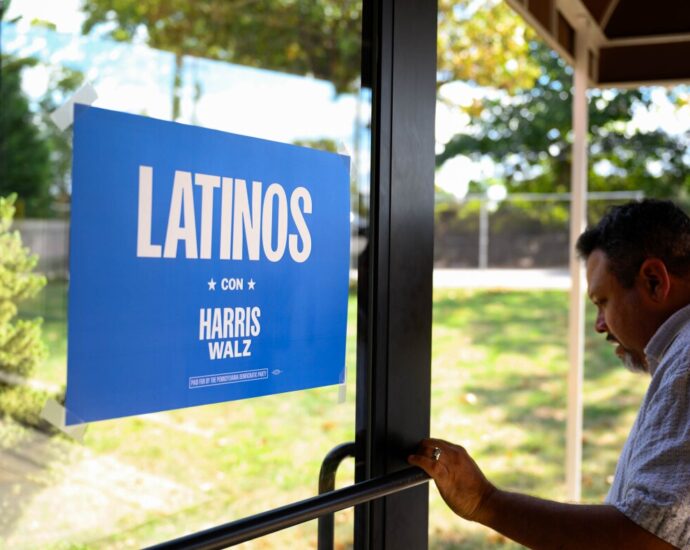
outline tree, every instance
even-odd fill
[[[459,81],[468,81],[480,85],[510,91],[530,88],[539,73],[539,65],[532,59],[529,44],[536,35],[504,1],[492,0],[439,0],[438,45],[438,85]]]
[[[50,190],[51,179],[50,148],[48,144],[42,137],[39,129],[36,124],[36,117],[30,108],[28,100],[21,88],[21,74],[24,68],[35,65],[35,60],[18,59],[5,55],[1,55],[0,100],[0,196],[17,193],[22,214],[29,216],[43,216],[49,214],[51,201]]]
[[[17,302],[35,296],[46,284],[45,276],[33,273],[38,257],[30,254],[29,250],[23,246],[19,232],[10,230],[15,209],[16,194],[4,198],[0,197],[0,370],[11,378],[20,377],[26,378],[44,357],[46,352],[41,336],[42,318],[13,320],[17,315]],[[9,413],[19,421],[35,425],[40,424],[38,416],[42,403],[45,399],[27,388],[7,384],[4,379],[0,384],[0,412]]]
[[[333,139],[327,138],[321,138],[317,139],[297,139],[292,143],[295,145],[312,148],[334,153],[338,151],[338,145]]]
[[[45,286],[46,281],[45,276],[33,273],[37,260],[36,256],[23,246],[19,232],[10,230],[15,209],[16,194],[8,197],[0,197],[0,369],[21,376],[27,376],[42,357],[44,350],[40,337],[41,319],[12,321],[17,314],[17,303],[22,300],[33,297]]]
[[[111,38],[122,41],[145,40],[151,47],[175,53],[175,72],[173,86],[173,119],[178,118],[184,56],[196,56],[303,75],[310,75],[332,82],[339,93],[355,90],[360,72],[362,5],[360,0],[204,0],[193,3],[181,0],[84,0],[84,11],[87,16],[82,29],[86,34],[101,24],[107,24]],[[439,86],[457,80],[472,81],[479,85],[491,84],[508,90],[531,85],[538,69],[529,57],[528,44],[532,31],[521,25],[518,16],[499,0],[441,0],[439,4],[438,49]]]
[[[530,46],[532,56],[541,65],[541,73],[534,86],[513,96],[504,95],[501,99],[488,101],[482,110],[472,116],[471,131],[455,136],[437,158],[438,165],[457,155],[464,155],[476,159],[486,156],[499,165],[503,173],[502,180],[511,191],[536,192],[567,192],[570,188],[571,147],[572,137],[572,70],[552,51],[536,39]],[[650,107],[651,99],[649,90],[590,90],[589,95],[589,147],[590,157],[589,186],[591,190],[625,190],[640,189],[650,196],[676,196],[690,189],[690,169],[687,156],[688,136],[672,136],[660,130],[649,132],[632,131],[630,125],[635,109]]]
[[[56,194],[55,186],[59,187],[69,171],[71,152],[66,134],[58,131],[47,119],[47,113],[55,108],[51,92],[40,101],[40,114],[32,111],[29,100],[21,86],[23,71],[37,65],[38,61],[34,59],[21,59],[8,55],[0,55],[0,196],[16,193],[19,214],[23,216],[44,217],[52,214],[52,204]],[[58,92],[66,90],[75,80],[70,71],[62,68],[58,82],[51,83],[50,89]],[[0,20],[4,19],[9,7],[9,0],[5,0],[0,6]],[[51,26],[47,22],[35,21],[36,25]]]
[[[41,62],[32,58],[21,59],[3,54],[0,58],[1,73],[0,84],[0,196],[17,193],[16,205],[19,216],[45,217],[54,215],[56,204],[69,202],[71,176],[71,133],[60,131],[48,117],[83,81],[83,74],[79,71],[65,67],[48,66],[50,76],[47,91],[33,107],[21,87],[23,71],[37,66]],[[54,31],[56,26],[48,21],[33,19],[30,24],[35,27],[42,27]],[[0,20],[4,19],[9,7],[10,0],[0,1]],[[17,17],[11,23],[15,23],[22,17]]]
[[[175,72],[173,82],[173,119],[178,119],[180,112],[180,94],[184,56],[195,56],[299,74],[308,74],[333,82],[338,92],[351,90],[359,73],[361,4],[360,0],[201,0],[194,2],[183,0],[85,0],[83,8],[86,17],[82,32],[87,33],[103,22],[113,27],[109,34],[115,40],[130,41],[143,38],[151,47],[171,52],[175,55]]]

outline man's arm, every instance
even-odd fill
[[[581,549],[592,550],[631,549],[667,550],[675,547],[635,524],[613,506],[564,504],[500,490],[494,487],[486,478],[464,448],[441,440],[429,439],[422,442],[417,453],[409,457],[409,462],[425,470],[434,480],[442,496],[451,509],[463,518],[481,523],[530,548],[537,549]],[[432,458],[434,446],[442,450],[438,461]]]
[[[539,549],[566,549],[609,550],[613,549],[640,550],[673,549],[674,547],[634,523],[613,506],[607,505],[587,505],[565,504],[536,498],[525,495],[496,490],[490,494],[475,520],[530,548]]]

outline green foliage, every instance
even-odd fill
[[[327,138],[319,138],[317,139],[298,139],[293,142],[296,145],[335,153],[338,152],[338,145],[333,139]]]
[[[569,173],[564,167],[569,150],[565,147],[572,124],[570,89],[572,85],[572,72],[558,56],[541,43],[533,41],[531,45],[532,57],[541,65],[541,75],[531,89],[512,97],[506,97],[486,102],[484,108],[472,117],[472,126],[477,130],[472,133],[459,134],[451,140],[437,160],[439,165],[460,153],[476,159],[484,155],[501,164],[505,171],[507,184],[511,187],[525,187],[518,185],[527,179],[536,181],[548,166],[554,172],[548,176],[555,178],[551,191],[568,191]],[[553,144],[552,152],[557,152],[550,160],[548,149]]]
[[[176,57],[173,97],[173,118],[178,118],[184,56],[196,56],[324,79],[333,83],[338,93],[355,90],[360,75],[362,4],[359,0],[254,0],[249,7],[244,1],[204,0],[192,3],[180,0],[85,0],[83,7],[86,17],[82,31],[87,34],[105,22],[110,37],[122,41],[145,40],[151,47],[174,53]],[[439,4],[438,37],[439,85],[457,80],[472,81],[480,85],[492,85],[508,90],[530,87],[538,74],[538,66],[531,59],[528,44],[534,34],[505,3],[494,0],[441,0]]]
[[[83,7],[86,18],[83,29],[87,33],[98,24],[104,22],[115,23],[110,35],[117,40],[129,41],[144,34],[149,46],[182,55],[191,55],[300,74],[309,74],[332,81],[339,91],[349,89],[358,75],[360,46],[361,2],[354,0],[255,0],[248,6],[246,2],[221,0],[203,0],[192,3],[182,0],[85,0]]]
[[[47,399],[50,397],[48,393],[23,386],[11,386],[0,383],[0,412],[10,416],[16,422],[24,426],[34,427],[45,433],[56,433],[57,429],[40,417],[40,413]]]
[[[1,54],[0,101],[0,197],[15,193],[19,196],[18,205],[23,215],[32,216],[44,216],[49,214],[51,201],[50,190],[51,177],[50,148],[36,124],[36,118],[29,106],[29,102],[21,88],[21,74],[24,68],[35,65],[35,60],[19,59]]]
[[[539,66],[530,55],[529,42],[536,34],[503,1],[487,0],[439,0],[438,41],[438,58],[439,86],[452,81],[470,81],[482,86],[488,86],[513,92],[517,90],[530,88],[539,74]]]
[[[12,0],[0,0],[0,21],[3,20],[6,13],[9,9],[11,1]]]
[[[173,119],[178,118],[184,56],[195,56],[303,75],[307,74],[333,82],[338,92],[352,90],[359,75],[361,39],[361,1],[354,0],[255,0],[249,6],[244,1],[206,0],[191,2],[184,0],[85,0],[83,8],[86,18],[82,29],[86,34],[103,22],[114,26],[109,35],[116,40],[129,41],[143,38],[151,47],[174,53],[176,59],[173,92]],[[198,93],[202,92],[197,82]]]
[[[19,233],[10,229],[14,213],[15,194],[5,198],[0,198],[0,370],[11,376],[28,377],[36,365],[45,357],[46,351],[41,338],[41,318],[13,321],[17,313],[17,303],[38,293],[46,283],[45,276],[33,273],[37,259],[22,243]],[[22,421],[36,420],[40,406],[35,395],[30,399],[31,390],[0,385],[0,411],[7,413],[16,413]]]
[[[473,116],[471,133],[461,134],[452,139],[437,159],[438,165],[459,154],[478,159],[485,155],[501,166],[508,191],[537,192],[567,192],[570,188],[572,128],[572,71],[555,53],[537,40],[530,44],[532,56],[541,65],[541,73],[533,88],[513,96],[507,96],[486,103],[484,108]],[[690,167],[685,153],[688,146],[687,136],[672,136],[660,130],[648,132],[632,131],[629,125],[636,109],[650,107],[651,101],[650,92],[645,90],[590,90],[589,95],[590,190],[643,190],[647,196],[677,196],[686,194],[690,183]],[[607,170],[601,171],[602,163],[606,164]]]
[[[70,94],[83,83],[83,73],[67,67],[49,66],[48,90],[33,108],[21,88],[22,74],[25,69],[37,66],[40,62],[32,58],[19,59],[8,55],[1,56],[2,75],[0,82],[0,172],[0,196],[17,193],[17,217],[50,217],[54,215],[56,203],[68,204],[71,191],[71,132],[60,131],[49,118],[49,114],[64,102]],[[54,31],[56,26],[48,21],[33,19],[30,25]],[[9,5],[8,0],[0,9],[0,19],[3,19]]]

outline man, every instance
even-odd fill
[[[649,372],[651,383],[619,460],[611,489],[603,505],[562,504],[502,490],[492,485],[462,447],[437,439],[424,440],[409,462],[424,469],[434,480],[444,500],[461,517],[481,523],[530,548],[645,549],[690,548],[690,218],[669,201],[646,200],[611,208],[599,223],[582,234],[577,243],[578,253],[586,262],[589,295],[598,311],[594,329],[616,345],[616,353],[631,369]]]

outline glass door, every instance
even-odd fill
[[[34,273],[41,274],[34,297],[16,301],[19,312],[0,327],[0,333],[42,317],[27,334],[31,339],[19,362],[19,347],[7,347],[10,359],[0,361],[0,537],[9,548],[139,548],[316,495],[321,461],[331,448],[355,438],[356,337],[357,333],[357,256],[366,248],[369,202],[371,93],[360,85],[362,6],[360,1],[336,2],[213,1],[189,2],[65,0],[56,4],[16,0],[5,4],[2,21],[2,154],[0,197],[15,193],[13,226],[38,260]],[[69,287],[69,248],[72,130],[59,130],[48,116],[86,83],[97,93],[96,107],[344,154],[351,157],[350,257],[351,269],[347,330],[347,384],[91,423],[80,444],[39,417],[48,398],[62,398],[65,386]],[[296,548],[316,545],[316,525],[314,521],[264,538],[260,548]],[[353,510],[336,515],[335,540],[352,543]],[[337,479],[338,486],[354,482],[354,461],[345,461]]]

